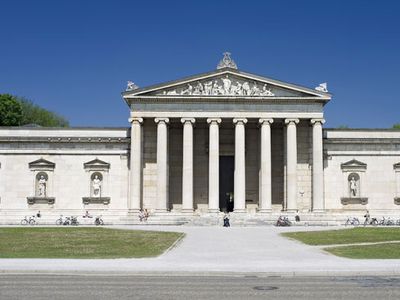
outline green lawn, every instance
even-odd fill
[[[400,228],[376,228],[360,227],[358,228],[346,229],[338,230],[318,231],[298,232],[282,233],[283,236],[295,239],[309,245],[323,245],[344,244],[391,241],[400,241]]]
[[[380,242],[400,241],[400,228],[371,228],[361,227],[359,228],[337,230],[321,231],[297,232],[284,233],[281,235],[298,240],[309,245],[324,245],[347,244],[369,243]],[[348,246],[326,247],[324,250],[335,255],[349,258],[364,259],[400,259],[400,243],[381,243],[383,244],[369,245],[354,245]]]
[[[324,250],[338,256],[357,259],[400,259],[400,243],[384,243],[382,244],[371,245],[353,246],[346,246],[325,248]]]
[[[132,258],[151,257],[158,256],[171,246],[179,239],[183,237],[184,233],[129,230],[123,230],[104,228],[67,228],[63,227],[59,228],[55,227],[47,228],[42,227],[30,228],[0,228],[0,258],[107,258]]]

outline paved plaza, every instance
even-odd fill
[[[271,226],[257,227],[233,227],[229,228],[217,227],[200,227],[178,226],[163,227],[151,226],[114,226],[113,228],[173,231],[186,232],[186,237],[164,254],[155,258],[123,259],[0,259],[0,272],[23,272],[102,273],[121,273],[134,274],[183,273],[190,272],[194,274],[259,273],[287,275],[400,275],[400,260],[356,260],[337,257],[325,252],[318,247],[305,245],[299,242],[279,236],[280,232],[306,230],[324,230],[328,227],[299,227],[279,228]]]

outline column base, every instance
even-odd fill
[[[211,213],[218,213],[221,211],[218,209],[208,209],[208,212]]]
[[[283,212],[290,213],[295,213],[299,210],[297,209],[288,209],[285,211]]]
[[[272,213],[272,209],[260,209],[259,208],[258,213],[263,214],[268,214]]]
[[[323,209],[313,209],[312,212],[315,213],[325,213],[325,210]]]
[[[188,209],[184,208],[186,209],[182,209],[181,212],[183,214],[193,214],[194,213],[194,209]]]
[[[128,212],[128,216],[130,216],[135,215],[135,216],[139,213],[140,209],[138,208],[134,208],[136,209],[129,209]]]

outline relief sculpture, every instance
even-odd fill
[[[185,87],[179,87],[175,89],[162,92],[165,95],[181,95],[216,96],[220,95],[225,96],[266,96],[271,97],[275,96],[270,87],[266,84],[262,85],[254,80],[254,82],[244,81],[240,82],[240,81],[233,82],[233,81],[227,74],[225,77],[218,79],[210,80],[201,82],[201,81],[194,84],[189,82]]]

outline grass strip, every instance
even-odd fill
[[[319,231],[295,232],[282,233],[283,236],[295,239],[309,245],[327,245],[361,243],[378,242],[393,241],[400,240],[400,228],[380,228],[360,227],[355,228],[335,230]]]
[[[160,255],[178,240],[184,236],[184,233],[172,232],[164,232],[114,229],[93,227],[86,228],[60,227],[36,227],[34,228],[12,227],[0,228],[0,258],[83,258],[87,259],[122,258],[133,258],[154,257]]]
[[[324,250],[334,255],[348,258],[357,259],[400,259],[400,243],[382,243],[384,244],[368,245],[361,245],[347,246],[333,247],[325,248]]]

